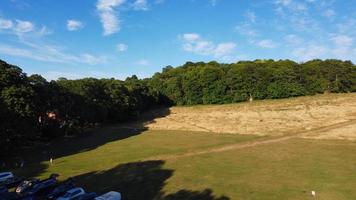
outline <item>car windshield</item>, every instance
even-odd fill
[[[72,193],[70,192],[68,192],[62,197],[67,198],[72,196]]]
[[[79,193],[81,191],[76,190],[78,191],[74,191],[68,192],[62,197],[67,198],[73,196]]]
[[[2,174],[1,176],[0,174],[0,178],[3,178],[9,176],[9,174]]]

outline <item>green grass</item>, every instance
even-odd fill
[[[294,139],[282,143],[252,147],[252,148],[215,153],[170,162],[166,163],[166,167],[175,169],[176,173],[170,180],[166,188],[167,191],[174,191],[178,189],[182,186],[197,190],[208,187],[213,189],[216,194],[223,194],[233,199],[259,199],[263,200],[276,199],[310,199],[310,190],[315,190],[320,198],[317,199],[336,199],[340,200],[345,199],[354,199],[356,195],[356,153],[356,142],[337,141],[327,140],[329,141]]]
[[[26,176],[35,175],[42,178],[54,172],[59,173],[62,180],[73,176],[78,184],[84,186],[90,191],[102,192],[109,190],[117,190],[123,193],[124,199],[147,199],[195,199],[214,200],[239,199],[248,200],[291,199],[296,200],[311,199],[310,190],[316,190],[319,199],[328,200],[342,200],[353,199],[356,195],[356,143],[348,141],[320,140],[293,139],[281,142],[246,148],[174,159],[149,160],[156,156],[180,154],[249,141],[265,139],[257,136],[204,133],[175,131],[147,131],[140,134],[118,140],[111,140],[96,146],[64,155],[54,160],[54,164],[50,166],[47,161],[32,164],[14,172]],[[70,143],[70,145],[84,145],[79,139],[77,143]],[[95,133],[92,137],[100,137],[100,133]],[[113,132],[112,134],[126,134],[121,132]],[[71,148],[65,145],[62,148]]]

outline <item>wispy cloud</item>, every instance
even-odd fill
[[[252,27],[250,23],[241,23],[241,24],[236,26],[234,30],[242,35],[250,37],[254,37],[259,36],[259,32],[255,29]]]
[[[128,47],[128,45],[121,43],[117,44],[116,47],[117,51],[122,52],[123,52],[127,51]]]
[[[29,42],[24,42],[22,46],[20,47],[4,44],[0,44],[0,54],[8,55],[17,57],[26,58],[39,61],[51,62],[58,63],[64,63],[68,64],[79,63],[93,65],[101,64],[107,62],[107,57],[103,56],[99,56],[86,53],[81,54],[77,55],[65,53],[61,47],[42,44],[40,45]]]
[[[294,34],[290,34],[286,36],[285,35],[284,39],[287,43],[287,45],[294,46],[301,45],[303,43],[303,39],[300,37]]]
[[[335,10],[331,9],[329,9],[325,10],[322,14],[324,16],[330,18],[335,16],[336,14]]]
[[[133,4],[133,9],[136,10],[148,10],[148,5],[146,0],[136,0]]]
[[[291,13],[291,11],[296,12],[302,12],[308,10],[308,5],[302,2],[303,1],[293,0],[275,0],[275,4],[281,8],[283,7],[288,9]]]
[[[351,46],[353,43],[354,39],[346,35],[338,35],[336,36],[331,38],[331,39],[337,46],[341,46],[346,47]]]
[[[16,26],[14,27],[14,31],[18,33],[25,33],[33,31],[35,26],[34,26],[32,22],[19,20],[16,20]]]
[[[248,20],[249,22],[254,23],[256,22],[256,18],[257,18],[255,13],[249,10],[245,13],[245,16]]]
[[[317,43],[314,41],[309,41],[303,42],[292,49],[291,53],[294,58],[298,60],[303,61],[319,58],[321,59],[326,58],[333,58],[345,60],[351,60],[356,61],[356,49],[354,45],[355,38],[345,35],[335,35],[329,38],[329,42],[325,41]]]
[[[67,20],[67,29],[70,31],[75,31],[80,29],[84,27],[82,26],[84,26],[82,22],[77,20],[71,19],[72,20]]]
[[[107,36],[117,32],[120,30],[120,22],[117,11],[118,7],[122,5],[125,1],[126,0],[98,0],[96,6],[98,12],[100,17],[100,20],[102,24],[104,30],[103,35]]]
[[[203,39],[199,34],[195,33],[187,33],[180,36],[179,37],[183,42],[182,47],[184,51],[190,52],[201,55],[207,55],[205,56],[211,55],[217,57],[225,56],[231,54],[236,47],[236,43],[230,42],[215,44],[214,42]]]
[[[40,37],[52,33],[46,26],[42,26],[41,28],[36,27],[34,23],[29,21],[16,19],[16,20],[1,18],[0,19],[0,32],[2,32],[15,35],[19,37],[22,37],[28,35],[34,36],[38,36]]]
[[[64,71],[45,71],[40,74],[48,80],[58,80],[59,78],[74,79],[79,79],[88,77],[101,78],[106,78],[113,77],[113,75],[112,74],[108,74],[97,71],[88,71],[82,72]]]
[[[11,29],[13,26],[13,22],[11,20],[3,19],[0,18],[0,29]]]
[[[327,47],[320,45],[314,45],[312,44],[310,45],[297,48],[292,51],[292,55],[298,60],[303,61],[307,61],[307,60],[324,58],[327,54]]]
[[[277,44],[271,40],[269,39],[263,39],[265,40],[261,40],[255,43],[258,47],[269,49],[276,48],[277,46]]]
[[[147,59],[141,59],[137,61],[136,60],[135,64],[143,66],[147,66],[151,64],[150,63]]]
[[[356,51],[355,53],[356,48],[353,47],[354,42],[354,38],[351,37],[346,35],[337,35],[333,37],[332,36],[331,40],[334,44],[334,46],[331,51],[332,51],[333,56],[334,56],[341,59],[356,59]]]

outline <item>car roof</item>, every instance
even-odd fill
[[[0,172],[0,175],[13,175],[12,172]]]
[[[83,188],[77,187],[72,189],[71,189],[66,192],[72,193],[78,190],[84,191]]]
[[[106,199],[107,198],[120,196],[122,195],[118,192],[112,191],[109,192],[104,194],[98,197],[100,198],[97,199],[104,198]]]

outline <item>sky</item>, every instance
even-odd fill
[[[149,77],[166,66],[179,66],[188,61],[215,61],[229,63],[245,60],[266,59],[291,59],[301,63],[314,58],[325,59],[332,58],[356,62],[356,0],[59,0],[0,0],[0,59],[20,67],[28,74],[40,74],[50,81],[62,77],[73,79],[87,77],[124,79],[134,74],[141,78]]]

